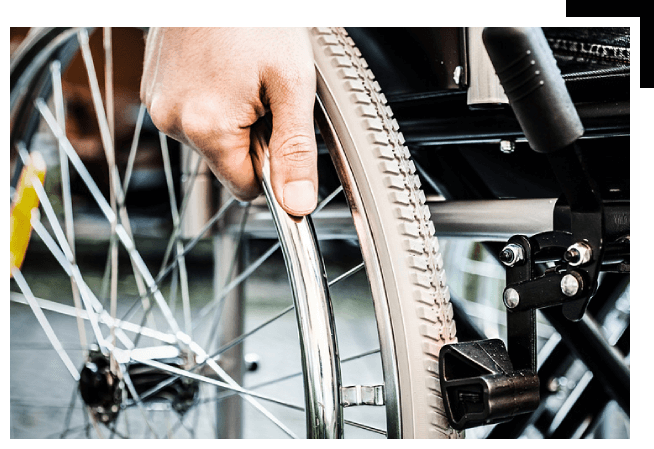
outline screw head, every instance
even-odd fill
[[[574,296],[581,290],[582,284],[580,277],[574,273],[569,273],[564,276],[561,280],[561,290],[564,295],[570,297]]]
[[[512,309],[516,307],[519,303],[519,294],[514,288],[508,288],[504,290],[503,299],[504,303],[507,308]]]

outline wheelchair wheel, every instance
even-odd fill
[[[442,344],[456,341],[452,310],[441,257],[420,183],[396,122],[368,66],[343,28],[311,29],[318,79],[316,121],[327,152],[320,156],[322,201],[313,216],[318,244],[322,237],[357,242],[338,265],[346,268],[324,285],[329,288],[322,299],[298,291],[306,282],[289,265],[290,286],[283,308],[268,307],[263,315],[254,312],[243,283],[283,246],[287,263],[296,256],[297,241],[280,231],[280,219],[259,201],[243,205],[221,191],[216,213],[190,237],[182,231],[191,202],[179,182],[198,182],[200,161],[188,171],[174,163],[174,144],[155,132],[149,140],[139,135],[149,128],[144,108],[127,104],[121,114],[132,119],[134,131],[121,149],[116,112],[122,103],[112,96],[112,30],[99,30],[105,51],[103,72],[89,45],[87,29],[41,29],[31,33],[11,61],[12,222],[23,209],[22,224],[33,232],[24,262],[12,268],[11,437],[248,437],[329,437],[452,438],[462,436],[448,427],[439,390],[437,356]],[[358,331],[346,335],[347,340],[361,338],[357,353],[340,354],[335,343],[332,352],[307,351],[303,342],[315,336],[344,339],[339,322],[354,320]],[[86,89],[91,107],[85,112],[78,92],[60,80],[80,53],[90,81]],[[131,200],[140,154],[155,147],[141,171],[155,184],[142,200]],[[206,272],[207,260],[192,255],[203,250],[212,256],[214,293],[193,284],[199,272]],[[364,282],[368,295],[339,305],[339,296],[347,296],[346,282]],[[335,371],[323,384],[308,381],[316,363]],[[44,154],[47,175],[43,186],[29,175]],[[251,348],[260,355],[259,370],[247,372],[244,357]],[[317,300],[324,316],[304,315],[299,305]],[[12,248],[27,247],[30,232],[12,233]],[[332,393],[332,405],[314,406],[322,391]],[[319,256],[311,267],[317,278],[327,278]],[[25,194],[39,199],[39,208],[23,206]],[[26,335],[24,329],[35,323],[45,331]],[[302,321],[323,324],[307,328]],[[99,149],[100,157],[83,150]],[[259,299],[274,293],[258,291]]]

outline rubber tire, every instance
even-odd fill
[[[310,31],[318,75],[318,93],[330,117],[359,190],[379,263],[392,339],[392,349],[398,375],[396,390],[401,422],[398,436],[389,428],[389,435],[404,438],[455,438],[463,435],[451,429],[445,414],[438,376],[438,353],[443,344],[456,342],[456,332],[443,263],[424,193],[397,123],[378,84],[351,38],[343,28],[315,28]],[[387,384],[386,393],[387,408],[392,393]],[[371,271],[367,265],[369,279],[374,284]],[[375,305],[380,322],[379,305]],[[380,333],[380,341],[388,337]],[[390,358],[382,354],[384,362]]]

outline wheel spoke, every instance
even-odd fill
[[[122,196],[122,201],[119,201],[119,213],[122,223],[130,237],[133,238],[130,226],[129,218],[127,214],[125,202],[129,184],[131,177],[136,156],[141,131],[146,111],[145,105],[141,104],[139,110],[135,129],[131,144],[125,176],[123,181]],[[149,294],[145,286],[143,279],[133,261],[130,258],[134,276],[142,305],[144,309],[148,309],[150,304]],[[153,319],[149,319],[148,324],[151,328],[156,329],[156,324]],[[115,234],[112,234],[112,239],[116,239]]]
[[[132,141],[123,183],[123,191],[124,197],[126,197],[136,157],[136,154],[140,137],[142,127],[144,120],[146,109],[145,104],[140,104],[139,110],[134,133]]]
[[[42,99],[37,99],[36,104],[46,122],[55,135],[63,144],[63,146],[69,158],[89,189],[105,216],[110,222],[115,220],[115,215],[76,153],[72,146],[56,123],[48,107]],[[177,335],[180,330],[178,325],[171,313],[162,295],[143,260],[135,247],[133,240],[125,229],[121,224],[117,224],[116,229],[116,233],[129,255],[136,268],[144,278],[151,294],[152,294],[172,332]]]
[[[342,274],[328,283],[328,286],[331,287],[337,283],[351,276],[359,271],[364,268],[364,262],[361,262],[361,263]]]
[[[243,388],[238,385],[234,385],[205,376],[180,369],[154,360],[138,358],[138,356],[135,360],[142,363],[164,371],[167,371],[181,378],[188,378],[217,386],[234,392],[238,394],[260,399],[271,402],[300,411],[304,411],[303,407],[295,405],[279,399],[275,398]]]
[[[71,432],[70,426],[72,415],[77,398],[78,391],[77,384],[73,389],[71,397],[64,421],[64,427],[60,435],[59,439],[64,439],[67,433]]]
[[[291,374],[267,381],[256,384],[247,388],[250,390],[255,390],[259,388],[288,380],[300,376],[304,373],[300,371]],[[361,358],[370,355],[375,354],[380,352],[380,349],[376,349],[368,351],[347,358],[341,359],[341,365],[347,362]],[[222,393],[214,400],[219,401],[225,399],[234,395],[234,392],[229,391]]]
[[[173,415],[177,418],[177,422],[175,426],[172,428],[171,433],[173,435],[178,431],[180,427],[187,431],[191,438],[194,439],[196,438],[194,428],[192,427],[188,427],[186,423],[184,423],[184,419],[186,415],[182,416],[181,415],[177,413],[173,413]]]
[[[105,438],[97,422],[93,416],[91,411],[89,407],[87,406],[84,407],[89,417],[90,423],[96,432],[99,438],[101,439],[105,439]],[[87,438],[90,438],[89,429],[90,431],[90,426],[88,426],[87,429]]]
[[[62,199],[64,211],[64,222],[66,235],[73,257],[75,256],[75,239],[73,218],[72,199],[70,185],[70,179],[68,163],[68,159],[63,148],[59,144],[60,178],[61,176]],[[65,112],[63,92],[61,77],[61,66],[60,61],[56,60],[50,65],[53,90],[53,100],[55,107],[55,113],[57,121],[63,130],[65,130]],[[82,319],[78,316],[77,321],[78,333],[85,358],[87,352],[86,348],[88,347],[86,333]],[[81,313],[82,307],[77,286],[71,278],[71,286],[73,294],[73,300],[78,313]]]
[[[85,29],[78,30],[78,39],[83,60],[89,80],[89,86],[99,128],[101,140],[109,166],[110,188],[110,195],[113,199],[112,206],[115,221],[116,216],[115,203],[115,196],[117,192],[117,188],[120,188],[119,183],[119,178],[115,161],[115,153],[113,143],[112,134],[104,107],[91,52],[88,34]]]
[[[70,251],[65,240],[60,238],[60,249],[38,219],[38,214],[33,213],[31,221],[31,225],[34,230],[44,242],[48,248],[61,265],[64,270],[75,282],[80,289],[81,297],[85,307],[98,344],[102,349],[108,345],[99,328],[98,321],[98,315],[108,315],[103,309],[99,301],[94,295],[88,286],[85,282],[77,265],[70,262],[64,253],[70,255]],[[34,185],[36,193],[45,209],[52,208],[47,198],[44,194],[43,188],[39,183]],[[122,331],[118,336],[127,347],[133,346],[131,342]],[[50,221],[51,226],[58,231],[57,235],[62,233],[59,223],[56,221]],[[117,321],[109,316],[105,317],[111,327]]]
[[[135,401],[144,419],[147,426],[154,436],[155,438],[159,438],[146,415],[141,399],[138,394],[134,386],[130,376],[127,369],[121,364],[118,364],[119,367],[126,385]]]
[[[45,101],[41,97],[35,100],[36,106],[51,131],[58,140],[61,146],[64,150],[70,161],[82,179],[86,186],[108,221],[114,220],[115,216],[109,204],[106,200],[82,162],[66,135],[57,122]]]
[[[149,337],[171,345],[175,343],[176,339],[173,335],[164,333],[156,330],[129,322],[116,319],[114,325],[122,330],[131,332]],[[40,308],[63,315],[74,317],[78,316],[75,308],[67,305],[41,298],[35,297]],[[10,300],[17,303],[24,304],[28,304],[27,301],[21,293],[14,292],[10,292]],[[99,317],[100,322],[108,326],[111,326],[111,319],[108,314],[102,313]],[[86,310],[81,310],[81,319],[90,320],[89,315]],[[137,345],[135,340],[134,345]]]
[[[114,238],[110,247],[112,263],[111,278],[111,308],[114,313],[117,299],[117,243],[115,239],[117,231],[117,220],[120,215],[123,229],[129,238],[133,239],[128,216],[124,206],[124,193],[121,188],[120,177],[115,161],[115,149],[113,143],[113,130],[105,112],[88,40],[88,34],[84,28],[78,32],[78,40],[80,44],[80,48],[89,80],[89,84],[103,147],[105,151],[109,169],[110,205],[112,212],[107,218],[111,225],[111,234]],[[130,257],[140,295],[145,296],[146,292],[141,273],[135,263],[134,259]],[[149,300],[147,297],[142,300],[144,308],[148,308]],[[149,326],[155,328],[154,321],[150,319]],[[110,33],[105,28],[105,37],[109,36],[110,42]],[[120,212],[117,209],[117,203],[121,204]],[[109,90],[113,91],[113,86],[106,91],[109,96]],[[113,117],[113,106],[111,106],[111,114]],[[106,50],[107,39],[105,39],[105,51]],[[113,59],[108,57],[109,61]]]
[[[74,281],[80,289],[81,297],[86,309],[98,344],[102,348],[106,347],[106,341],[102,335],[98,325],[98,314],[105,313],[101,304],[84,281],[78,266],[76,264],[73,256],[54,213],[52,206],[38,178],[33,178],[32,183],[43,208],[59,242],[59,247],[53,240],[38,219],[38,213],[32,213],[31,224],[32,227],[46,244],[52,253],[62,266],[66,272]],[[122,342],[129,347],[133,346],[130,340],[122,332],[119,336]],[[108,320],[112,329],[116,319],[112,317]],[[92,313],[94,309],[96,313]]]
[[[151,279],[145,278],[152,285],[154,280],[151,277],[138,253],[134,249],[133,244],[125,232],[121,225],[117,225],[117,231],[118,235],[130,254],[137,262],[137,266],[142,266],[141,270],[144,275],[148,275]],[[245,399],[253,405],[273,422],[290,436],[296,436],[275,417],[251,397],[247,396]],[[187,336],[180,332],[178,327],[173,327],[174,336],[178,339],[182,339],[188,343],[191,349],[203,359],[206,359],[206,353],[200,348]],[[240,388],[222,369],[211,360],[206,363],[213,368],[216,373],[233,387]],[[154,296],[165,315],[170,315],[170,311],[167,306],[159,290],[154,290]],[[83,281],[80,276],[78,283],[84,285],[82,297],[86,302],[86,297],[91,292]],[[79,271],[74,264],[71,266],[74,275],[79,276]],[[103,342],[98,328],[98,335],[100,340],[99,344],[108,344]],[[67,248],[64,242],[60,242],[63,248]],[[110,210],[105,207],[105,211]],[[176,324],[173,319],[172,323]],[[43,201],[47,201],[46,197]],[[45,105],[40,105],[41,108]],[[90,316],[95,316],[91,313]]]
[[[181,227],[185,214],[195,183],[202,159],[201,157],[198,157],[194,170],[191,175],[190,185],[183,198],[181,208],[179,214],[179,226],[175,226],[167,244],[160,270],[159,271],[158,277],[165,271],[171,251],[172,251],[174,243],[178,241],[181,231]],[[162,152],[163,150],[163,146],[166,145],[165,140],[162,140]],[[160,132],[160,140],[162,135]]]
[[[111,228],[111,236],[115,236],[118,216],[117,201],[117,187],[119,188],[120,179],[115,160],[113,102],[113,76],[111,50],[111,32],[109,28],[103,28],[103,43],[105,51],[105,91],[107,102],[107,110],[105,111],[89,44],[88,34],[84,28],[78,32],[78,39],[84,63],[88,76],[92,99],[99,127],[101,140],[105,153],[108,165],[109,177],[110,206],[113,213],[113,218],[110,222]],[[110,245],[111,263],[110,302],[110,313],[112,318],[116,319],[117,305],[118,259],[118,251],[117,240],[113,238]],[[110,341],[115,345],[115,330],[112,326],[110,330]]]
[[[185,259],[183,255],[183,243],[177,238],[175,238],[175,244],[177,265],[179,272],[179,277],[182,297],[182,301],[184,321],[184,329],[190,337],[192,330],[190,304],[188,288],[188,280]],[[165,175],[167,183],[171,211],[173,222],[174,234],[179,235],[179,230],[181,227],[181,220],[178,211],[173,178],[166,136],[160,132],[159,134]]]
[[[51,252],[59,262],[69,276],[80,288],[81,297],[88,314],[98,345],[104,348],[105,340],[99,328],[96,315],[92,313],[93,308],[88,297],[87,287],[81,278],[81,274],[74,263],[72,255],[65,239],[61,236],[63,233],[56,218],[53,210],[43,188],[38,179],[34,179],[33,184],[42,206],[59,242],[58,246],[38,219],[38,214],[33,213],[30,222],[31,226],[48,247]]]
[[[255,328],[235,338],[222,346],[211,355],[210,358],[214,359],[222,353],[243,342],[244,340],[275,321],[294,309],[294,304],[284,309]],[[364,264],[362,261],[361,263],[334,279],[327,284],[330,287],[354,274],[364,268]],[[375,353],[379,352],[379,348],[375,350],[366,352],[350,358],[341,360],[341,363]],[[294,377],[303,373],[300,372],[280,379],[268,382],[265,385]]]
[[[249,403],[290,437],[296,439],[296,435],[276,417],[260,404],[255,399],[252,395],[241,396]],[[209,358],[206,363],[217,375],[232,387],[235,388],[242,389],[242,387],[229,376],[214,360]],[[196,352],[202,359],[207,359],[205,351]]]
[[[185,255],[195,246],[210,227],[217,221],[237,202],[233,197],[229,199],[201,230],[194,239],[189,242],[185,247],[181,255]],[[159,285],[166,277],[177,265],[177,257],[181,256],[177,255],[175,259],[166,268],[166,269],[159,273],[153,284],[158,288]],[[138,300],[133,304],[132,304],[122,319],[127,319],[134,310],[134,306],[138,303]],[[142,295],[139,300],[143,300],[147,296]],[[149,308],[144,308],[145,310],[149,310]]]
[[[243,334],[222,346],[214,353],[209,357],[213,359],[219,355],[235,346],[243,341],[263,328],[269,325],[289,312],[294,309],[295,305],[291,305],[281,311],[277,314],[253,329]]]
[[[387,436],[387,432],[383,430],[379,429],[349,420],[344,420],[344,423],[351,426],[366,430],[375,433]]]
[[[237,266],[239,263],[242,252],[242,244],[243,246],[245,227],[248,220],[251,203],[247,203],[247,205],[244,209],[242,214],[240,226],[237,238],[238,243],[234,249],[234,251],[229,268],[221,286],[227,285],[232,278]],[[214,337],[217,333],[217,330],[222,317],[222,314],[227,297],[225,296],[216,307],[212,326],[209,332],[206,347],[208,351],[211,347],[211,344],[215,341]],[[218,277],[218,272],[214,274]]]
[[[192,240],[185,246],[183,251],[175,257],[175,259],[163,270],[159,273],[156,279],[156,283],[161,282],[177,264],[178,259],[188,253],[201,239],[208,230],[238,201],[233,197],[226,201],[225,203],[213,217],[209,220]]]
[[[13,276],[34,314],[36,318],[51,344],[75,381],[79,380],[80,376],[74,364],[62,346],[60,341],[56,335],[49,322],[32,293],[20,270],[14,267],[11,271]]]
[[[95,335],[97,344],[102,348],[106,348],[111,345],[103,336],[99,327],[99,321],[101,321],[109,327],[115,326],[116,320],[111,318],[107,312],[102,309],[100,303],[83,279],[78,267],[70,264],[60,256],[58,260],[64,262],[63,268],[73,276],[80,289],[81,297],[86,309],[86,316],[90,322]],[[121,330],[117,334],[118,337],[125,346],[129,348],[133,347],[131,341]],[[40,223],[33,222],[32,225],[37,233],[41,237],[48,234]],[[56,248],[48,247],[52,250]]]
[[[103,42],[105,61],[105,98],[107,122],[109,132],[109,136],[112,142],[115,142],[115,124],[114,101],[113,74],[113,63],[112,40],[112,31],[110,27],[103,27]]]
[[[343,191],[343,186],[341,185],[338,187],[317,205],[316,209],[311,214],[315,214],[319,212],[333,200],[339,193]]]
[[[219,305],[227,296],[229,292],[245,280],[278,249],[282,246],[279,241],[274,244],[256,260],[252,263],[224,288],[220,296],[219,296],[201,309],[196,318],[196,323],[194,326],[195,330],[201,321],[206,317],[210,310]],[[314,213],[318,212],[328,204],[335,197],[344,189],[340,186],[319,203],[314,212]]]
[[[202,308],[196,317],[196,323],[194,326],[194,330],[214,307],[218,306],[227,296],[229,292],[245,280],[261,265],[278,249],[282,246],[279,241],[274,244],[263,254],[246,269],[242,272],[223,289],[220,296],[218,296],[211,302]]]
[[[196,353],[203,362],[191,369],[196,369],[205,364],[206,364],[224,381],[220,381],[188,371],[182,370],[150,359],[132,358],[136,361],[174,374],[171,378],[163,381],[143,395],[144,399],[148,397],[181,377],[189,378],[211,384],[237,393],[243,396],[243,398],[253,406],[288,435],[293,438],[297,438],[297,436],[277,418],[255,400],[255,398],[266,400],[297,409],[297,406],[244,389],[237,383],[213,360],[206,355],[202,349],[193,344],[189,344],[190,349]]]

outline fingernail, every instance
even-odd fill
[[[306,180],[299,181],[293,181],[285,184],[283,191],[283,201],[285,208],[293,212],[298,215],[305,215],[311,212],[316,206],[316,192],[313,182]]]

